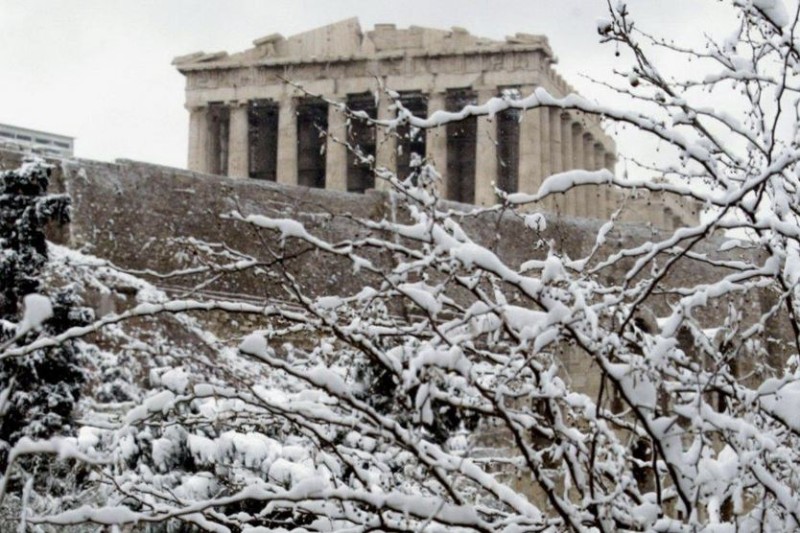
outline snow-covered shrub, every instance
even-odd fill
[[[88,311],[79,308],[75,294],[67,287],[54,292],[51,296],[40,295],[42,271],[48,261],[44,229],[49,222],[64,223],[68,221],[69,198],[64,195],[47,195],[50,167],[40,160],[28,160],[21,168],[0,173],[0,319],[3,325],[0,341],[6,346],[30,343],[43,331],[47,334],[58,334],[74,326],[84,324],[92,318]],[[8,357],[0,361],[0,386],[10,389],[9,404],[0,421],[0,438],[6,446],[13,445],[21,437],[46,438],[56,434],[67,433],[74,430],[72,416],[84,377],[75,343],[65,342],[52,348],[33,351],[25,357]]]

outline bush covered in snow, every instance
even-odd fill
[[[91,315],[76,306],[75,296],[67,287],[49,296],[38,294],[42,290],[41,277],[48,259],[44,228],[50,222],[67,223],[69,198],[63,195],[47,195],[50,169],[42,160],[30,160],[19,169],[0,173],[0,286],[0,345],[6,347],[30,343],[43,330],[48,334],[56,334],[88,321]],[[8,405],[0,423],[0,436],[4,452],[23,436],[42,438],[71,432],[73,425],[72,415],[84,377],[74,343],[66,342],[52,348],[34,351],[24,357],[11,357],[0,360],[0,386],[10,392]]]

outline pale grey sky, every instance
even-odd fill
[[[586,96],[602,98],[602,92],[580,77],[579,72],[606,79],[616,63],[613,47],[599,45],[595,20],[604,16],[606,0],[405,0],[401,1],[351,0],[0,0],[0,122],[75,136],[77,156],[105,160],[128,158],[175,166],[185,166],[188,116],[183,106],[184,78],[169,64],[174,56],[200,51],[239,51],[250,47],[253,39],[278,31],[286,36],[357,15],[365,30],[380,22],[445,28],[461,25],[474,34],[497,39],[518,32],[546,34],[559,61],[558,71]],[[643,26],[653,24],[677,38],[715,29],[721,24],[718,0],[629,0],[629,4]]]

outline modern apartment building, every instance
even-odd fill
[[[9,143],[14,144],[26,150],[46,156],[69,158],[74,156],[74,138],[62,135],[5,124],[0,124],[0,143]]]

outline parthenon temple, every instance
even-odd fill
[[[500,41],[473,36],[464,29],[439,30],[413,26],[400,30],[392,24],[377,24],[372,31],[363,32],[356,17],[286,38],[276,33],[253,41],[254,47],[236,54],[200,52],[176,58],[173,63],[186,78],[186,106],[190,114],[188,168],[193,171],[359,193],[385,186],[365,160],[348,151],[347,143],[375,162],[373,167],[390,169],[402,179],[417,171],[421,162],[431,163],[440,175],[440,195],[446,199],[475,205],[491,205],[497,201],[495,187],[508,192],[536,192],[545,176],[571,169],[615,169],[616,148],[597,118],[551,108],[505,111],[493,117],[473,117],[428,130],[402,128],[392,133],[347,115],[328,101],[340,102],[375,119],[391,119],[396,111],[395,102],[376,89],[383,87],[393,90],[402,105],[416,116],[426,116],[438,110],[455,111],[470,103],[483,103],[496,96],[514,98],[542,87],[555,97],[574,92],[551,66],[556,61],[545,36],[518,33]],[[546,203],[544,209],[566,216],[608,218],[619,202],[616,192],[607,187],[582,187]],[[690,215],[678,206],[667,206],[652,223],[671,228]],[[652,209],[639,209],[639,215],[651,217]]]

